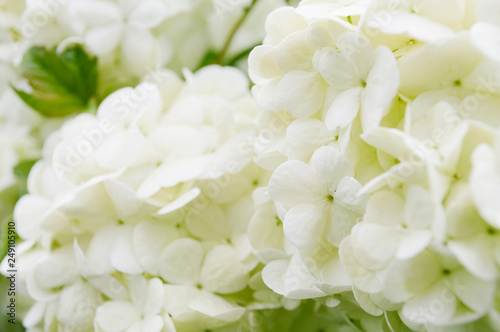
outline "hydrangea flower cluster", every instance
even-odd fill
[[[403,331],[496,331],[500,330],[500,2],[496,0],[185,0],[0,0],[0,246],[2,274],[7,274],[9,259],[16,258],[18,318],[28,332],[50,331],[144,332]],[[17,235],[15,251],[7,250],[4,222],[12,212]]]
[[[24,318],[24,325],[31,329],[42,326],[45,330],[148,331],[175,331],[174,326],[180,329],[213,328],[237,321],[244,315],[246,306],[256,302],[272,305],[253,298],[252,278],[260,278],[255,268],[259,262],[253,254],[246,232],[248,222],[252,214],[251,193],[256,186],[266,182],[267,173],[251,163],[253,141],[256,134],[255,118],[259,112],[250,94],[246,77],[235,68],[205,67],[195,74],[185,72],[186,82],[181,81],[173,72],[163,71],[155,77],[155,84],[146,81],[137,87],[117,90],[99,106],[97,115],[82,114],[68,121],[47,139],[41,160],[33,167],[28,180],[29,194],[22,197],[16,207],[17,232],[24,240],[25,251],[20,258],[22,278],[28,295],[37,301]]]
[[[228,3],[218,0],[188,0],[184,1],[158,0],[139,1],[135,0],[91,0],[45,1],[28,1],[20,20],[20,32],[25,40],[29,40],[28,46],[32,44],[63,47],[67,44],[77,42],[81,43],[93,54],[99,56],[101,72],[104,83],[111,79],[116,85],[132,84],[134,77],[141,77],[147,73],[166,66],[179,72],[184,67],[194,70],[202,64],[204,55],[211,50],[216,52],[225,47],[224,42],[230,33],[234,24],[250,1],[232,1]],[[252,11],[242,27],[235,34],[234,42],[227,46],[227,56],[232,57],[243,51],[260,43],[264,35],[263,22],[270,11],[285,4],[282,0],[260,1]]]
[[[374,1],[301,1],[297,8],[285,7],[276,10],[267,17],[265,44],[254,49],[249,58],[249,74],[255,84],[252,91],[262,110],[259,121],[260,132],[255,145],[257,165],[274,172],[266,189],[259,189],[259,206],[250,224],[249,235],[259,258],[266,265],[262,274],[266,285],[285,298],[330,301],[352,289],[359,305],[373,316],[395,311],[410,329],[435,331],[460,325],[475,329],[493,329],[499,327],[497,240],[499,229],[499,146],[500,106],[498,40],[499,4],[495,1]],[[272,236],[262,239],[252,227],[267,229]]]

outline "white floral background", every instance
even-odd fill
[[[500,0],[0,0],[0,272],[8,277],[14,258],[16,270],[16,325],[8,322],[9,279],[2,278],[0,331],[97,332],[298,332],[500,331]]]

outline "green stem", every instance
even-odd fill
[[[249,54],[253,49],[261,44],[260,43],[254,45],[249,48],[244,50],[237,54],[229,60],[228,60],[226,65],[229,66],[233,66],[240,60]]]
[[[252,0],[252,2],[249,6],[245,8],[243,14],[233,27],[225,41],[223,46],[217,56],[215,63],[221,65],[226,54],[236,33],[246,19],[248,15],[258,0]]]

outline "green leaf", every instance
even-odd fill
[[[217,52],[216,52],[213,50],[209,50],[205,55],[201,62],[200,63],[197,68],[197,70],[203,67],[210,65],[215,64],[218,56]]]
[[[37,161],[38,160],[27,160],[21,162],[17,165],[14,167],[13,171],[17,178],[18,178],[20,190],[20,196],[21,196],[27,193],[27,179],[30,171],[33,166]]]
[[[43,115],[49,117],[62,117],[77,112],[85,111],[96,93],[97,83],[97,59],[86,54],[79,44],[68,48],[59,55],[55,50],[48,50],[42,47],[32,47],[25,54],[21,63],[21,72],[33,89],[32,94],[13,88],[20,98],[28,105]]]

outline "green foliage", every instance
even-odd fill
[[[30,171],[33,166],[36,162],[38,160],[27,160],[21,162],[17,165],[14,167],[13,171],[17,178],[18,178],[20,190],[20,196],[21,196],[27,193],[27,179]]]
[[[42,47],[31,47],[24,56],[21,65],[21,72],[33,89],[30,93],[13,88],[20,98],[32,108],[47,117],[63,117],[78,112],[84,111],[92,104],[91,100],[96,93],[97,85],[97,59],[86,54],[81,46],[77,45],[68,48],[60,54],[53,50],[48,50]]]

